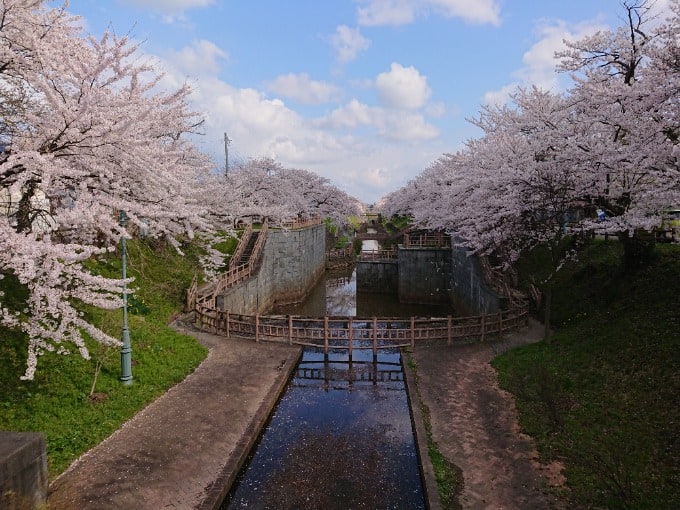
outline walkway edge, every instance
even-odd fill
[[[297,352],[289,357],[283,365],[271,391],[261,405],[234,450],[210,487],[206,490],[206,496],[196,509],[201,510],[219,510],[231,487],[258,439],[281,395],[285,389],[302,355],[303,350],[301,346]]]
[[[442,506],[434,468],[429,455],[428,446],[428,436],[422,409],[423,403],[419,395],[416,376],[408,361],[410,352],[402,348],[402,368],[404,375],[406,388],[417,450],[419,455],[424,493],[426,505],[429,510],[441,510]]]

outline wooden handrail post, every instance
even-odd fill
[[[328,316],[324,316],[324,353],[327,357],[328,354],[329,348],[329,330],[328,325],[329,321]]]
[[[415,345],[415,319],[412,315],[411,320],[411,349],[414,349]]]
[[[486,315],[482,315],[481,318],[481,323],[480,325],[481,329],[480,342],[484,342],[485,340],[485,321]]]
[[[349,340],[348,346],[349,360],[352,361],[352,331],[353,321],[352,317],[349,317],[348,322],[348,342]]]
[[[293,333],[292,335],[293,330],[292,319],[292,315],[288,315],[288,335],[289,345],[292,345],[292,341]]]
[[[256,343],[259,342],[259,315],[260,314],[256,313],[255,318],[255,339]]]
[[[376,355],[377,357],[377,318],[373,317],[372,323],[372,327],[373,331],[372,330],[373,338],[373,353],[374,359]]]
[[[450,346],[452,343],[452,316],[448,314],[447,321],[447,346]]]
[[[226,338],[230,339],[230,311],[228,310],[226,310]]]

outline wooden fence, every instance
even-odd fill
[[[200,329],[223,335],[253,338],[256,342],[267,341],[322,348],[326,355],[330,349],[347,349],[351,358],[353,349],[372,349],[375,355],[380,348],[413,347],[420,341],[445,341],[448,346],[455,342],[484,341],[491,336],[499,337],[505,332],[525,326],[528,320],[528,313],[526,308],[478,316],[434,318],[377,318],[337,317],[307,318],[292,316],[277,316],[234,314],[197,303],[195,310],[196,326]]]
[[[311,218],[298,219],[293,221],[283,222],[278,226],[285,229],[296,229],[308,227],[318,225],[322,223],[323,219],[320,217],[315,217]]]
[[[234,314],[216,308],[216,297],[232,286],[248,278],[256,269],[266,237],[268,227],[265,222],[248,263],[232,268],[213,282],[199,286],[195,277],[187,293],[187,308],[194,311],[195,327],[216,334],[253,338],[256,342],[268,341],[320,348],[327,354],[331,349],[347,349],[351,360],[353,349],[372,349],[374,356],[380,348],[414,347],[418,342],[431,341],[445,341],[448,346],[456,342],[484,341],[491,336],[501,337],[504,332],[518,329],[528,323],[528,312],[526,304],[492,314],[466,317],[422,318],[377,318],[337,317],[305,318],[288,315],[280,316]],[[437,236],[432,239],[422,236],[415,246],[440,246],[446,242],[445,238]],[[285,228],[299,228],[321,223],[318,217],[300,222],[292,222]],[[383,259],[395,253],[382,250],[375,255]]]
[[[398,256],[396,248],[391,250],[365,250],[360,252],[359,260],[363,261],[377,261],[392,260],[396,260]]]
[[[239,260],[240,260],[248,244],[248,241],[253,231],[252,224],[248,224],[241,236],[241,239],[236,248],[230,259],[229,268],[236,268]]]
[[[252,253],[247,263],[236,266],[223,273],[215,280],[198,287],[195,276],[191,285],[187,291],[187,310],[194,310],[201,306],[215,307],[215,303],[216,297],[222,294],[227,289],[249,278],[255,271],[259,263],[261,254],[265,243],[268,230],[268,225],[265,223],[262,227],[256,243],[253,248]],[[247,243],[248,237],[243,236],[242,241],[239,245]]]
[[[403,244],[404,248],[447,248],[451,247],[450,237],[440,232],[428,233],[414,234],[405,233],[403,239]]]

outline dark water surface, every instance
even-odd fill
[[[342,271],[327,271],[320,281],[310,292],[304,302],[291,305],[278,306],[273,309],[272,314],[288,314],[319,317],[326,315],[339,315],[363,317],[409,317],[413,316],[426,317],[444,317],[453,313],[451,307],[447,305],[431,304],[424,305],[400,303],[396,294],[381,294],[356,291],[356,270],[350,269]]]
[[[352,364],[348,363],[346,351],[331,352],[325,362],[323,352],[309,349],[305,352],[295,375],[278,404],[249,464],[222,509],[253,509],[425,509],[418,457],[414,441],[408,403],[398,351],[379,353],[377,363],[373,363],[371,350],[354,351]]]
[[[417,510],[426,508],[408,401],[401,364],[401,355],[397,349],[381,349],[375,361],[371,350],[354,349],[351,364],[346,350],[331,351],[326,359],[321,350],[307,348],[246,467],[237,480],[221,509],[332,510],[365,509],[400,509]],[[445,316],[451,313],[450,307],[433,305],[403,305],[392,295],[366,293],[357,295],[354,272],[327,273],[302,304],[278,308],[272,313],[314,316],[333,315],[410,317],[415,316]]]

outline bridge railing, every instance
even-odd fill
[[[268,341],[322,348],[326,355],[330,349],[347,349],[351,357],[352,349],[372,349],[375,354],[379,348],[414,347],[420,341],[445,341],[449,346],[454,342],[485,341],[491,336],[501,336],[505,332],[525,326],[529,318],[526,307],[484,315],[467,317],[423,318],[378,318],[336,317],[306,318],[302,317],[234,314],[197,303],[195,310],[196,327],[217,334],[252,338],[255,342]]]
[[[279,227],[286,229],[298,229],[321,224],[324,220],[320,217],[311,217],[313,218],[308,218],[293,220],[281,223]]]

